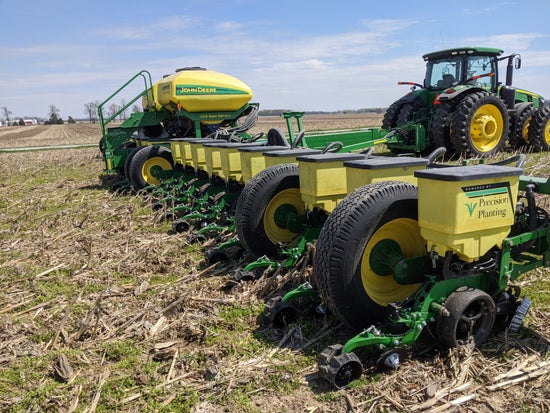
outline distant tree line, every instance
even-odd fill
[[[303,111],[307,114],[349,114],[372,113],[384,113],[386,110],[386,108],[363,108],[359,109],[350,109],[334,111]],[[286,109],[262,109],[257,113],[261,116],[280,116],[286,112],[292,112],[292,110]]]
[[[128,108],[123,109],[126,105],[124,98],[118,106],[116,103],[111,103],[108,107],[104,108],[105,112],[103,115],[105,120],[109,119],[113,120],[117,119],[122,122],[128,118]],[[304,111],[308,114],[335,114],[384,113],[387,108],[363,108],[354,110],[354,109],[334,111]],[[98,109],[100,102],[96,100],[84,104],[84,111],[90,124],[98,121]],[[53,104],[49,106],[48,119],[43,122],[47,125],[63,124],[64,120],[60,116],[60,110]],[[12,126],[25,125],[24,119],[20,117],[17,121],[11,119],[12,112],[5,106],[0,107],[0,114],[3,115],[6,124]],[[288,109],[264,109],[259,111],[259,116],[280,116],[284,113],[293,111]],[[136,113],[142,110],[139,105],[136,104],[131,107],[131,113]],[[66,123],[75,123],[75,120],[69,115]]]
[[[128,109],[124,107],[127,105],[123,98],[118,106],[115,102],[106,107],[101,109],[104,110],[103,115],[104,119],[109,119],[113,120],[117,119],[122,122],[128,119]],[[87,116],[90,123],[94,123],[98,121],[98,109],[100,104],[101,103],[97,100],[86,103],[84,106],[84,112]],[[133,105],[131,111],[133,113],[140,112],[141,108],[137,105]]]

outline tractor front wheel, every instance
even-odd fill
[[[395,264],[403,258],[415,257],[425,254],[425,242],[421,236],[417,220],[417,190],[415,186],[403,182],[387,181],[364,186],[349,194],[334,210],[329,216],[322,229],[318,239],[314,263],[314,275],[321,297],[330,310],[343,321],[354,328],[361,329],[369,326],[375,322],[385,319],[387,306],[393,302],[400,302],[411,294],[419,284],[401,285],[396,282],[393,275]]]
[[[298,166],[293,164],[282,164],[266,168],[249,181],[241,193],[237,202],[235,213],[237,235],[245,249],[255,257],[266,255],[272,257],[277,256],[281,245],[295,245],[298,240],[299,230],[291,225],[293,218],[305,215],[305,205],[301,198],[299,182]]]
[[[170,171],[174,169],[174,164],[171,152],[168,148],[156,145],[142,147],[134,153],[128,168],[128,178],[136,190],[141,189],[149,185],[160,186],[160,179],[155,172],[164,171]]]
[[[529,127],[528,135],[529,137],[529,142],[536,151],[550,151],[550,105],[545,105],[536,112],[532,117]]]
[[[489,94],[485,92],[477,92],[466,96],[458,105],[456,110],[453,114],[451,124],[451,141],[455,150],[460,153],[469,153],[478,156],[486,156],[494,154],[501,151],[508,137],[509,129],[509,119],[507,109],[503,101],[497,96]]]

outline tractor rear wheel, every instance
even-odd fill
[[[174,169],[174,164],[171,152],[167,147],[156,145],[142,147],[134,154],[128,168],[128,178],[137,191],[149,185],[160,185],[160,180],[156,173],[159,171],[170,171]]]
[[[295,245],[298,240],[299,233],[289,228],[287,224],[293,217],[305,215],[305,206],[300,193],[298,166],[293,164],[282,164],[267,168],[259,173],[247,183],[237,202],[235,213],[237,235],[246,250],[255,257],[266,255],[272,257],[278,256],[280,245]]]
[[[406,123],[412,120],[415,110],[416,106],[412,103],[406,103],[401,106],[398,116],[397,115],[396,125],[401,125]]]
[[[446,154],[449,155],[453,153],[453,148],[450,136],[451,127],[450,126],[452,114],[454,112],[456,105],[454,102],[443,102],[437,106],[434,115],[430,133],[432,142],[435,148],[444,147],[446,150]]]
[[[425,254],[425,242],[421,236],[417,220],[417,187],[406,183],[390,181],[363,186],[350,194],[332,211],[325,223],[318,238],[314,264],[314,275],[321,297],[330,310],[350,326],[359,329],[367,327],[373,323],[385,319],[387,306],[393,302],[400,302],[412,293],[419,285],[399,285],[393,277],[393,266],[402,258],[418,256]]]
[[[448,347],[456,347],[467,343],[472,338],[477,348],[486,341],[490,334],[494,324],[496,315],[496,306],[494,300],[486,292],[469,287],[461,287],[450,294],[443,305],[450,312],[449,316],[440,315],[436,322],[437,334],[440,341]]]
[[[532,117],[528,132],[529,142],[536,151],[550,151],[550,105],[545,105],[536,112]]]
[[[486,156],[494,154],[500,151],[503,147],[508,137],[509,131],[509,119],[507,109],[503,101],[497,96],[489,94],[485,92],[477,92],[466,96],[458,105],[456,110],[453,114],[451,124],[451,141],[455,150],[460,153],[469,153],[479,156]]]
[[[511,121],[511,129],[509,139],[510,145],[514,148],[519,148],[529,144],[529,140],[528,133],[531,121],[533,116],[536,112],[536,110],[529,101],[524,103],[515,104],[515,112],[512,120]]]
[[[383,118],[382,125],[382,129],[391,129],[397,125],[397,120],[402,104],[403,103],[399,100],[390,105],[386,111]]]

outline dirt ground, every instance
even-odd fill
[[[0,332],[0,411],[92,412],[96,411],[287,412],[550,412],[550,322],[548,296],[548,270],[537,269],[519,279],[518,286],[535,294],[529,315],[519,333],[496,332],[482,348],[443,349],[434,345],[428,334],[396,371],[378,373],[365,354],[358,353],[366,361],[362,378],[345,390],[335,390],[317,375],[316,358],[325,346],[346,340],[352,334],[329,315],[317,320],[307,320],[276,330],[263,319],[263,302],[313,277],[310,261],[303,259],[295,268],[248,283],[231,283],[231,274],[245,263],[247,256],[229,263],[206,265],[203,254],[209,243],[198,245],[190,242],[186,234],[176,234],[151,207],[152,200],[139,195],[118,195],[109,190],[116,177],[102,175],[103,164],[97,147],[25,153],[0,153]],[[0,148],[26,146],[97,143],[101,134],[98,125],[80,124],[0,128]],[[303,119],[307,131],[379,125],[381,116],[325,115]],[[261,118],[255,129],[265,131],[270,127],[287,128],[280,118]]]

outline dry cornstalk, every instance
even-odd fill
[[[550,373],[550,360],[545,362],[537,363],[537,366],[532,366],[528,368],[524,368],[522,373],[519,375],[514,371],[512,375],[513,378],[508,379],[487,387],[488,390],[491,391],[511,385],[519,383],[537,377]]]
[[[84,413],[91,413],[95,412],[98,403],[101,396],[102,387],[103,387],[107,379],[110,375],[110,372],[111,371],[107,370],[101,373],[99,380],[98,385],[93,397],[91,404],[84,411]]]
[[[90,327],[93,316],[96,315],[98,318],[101,311],[101,302],[103,295],[104,291],[99,294],[99,295],[95,302],[93,307],[88,313],[85,319],[81,323],[79,330],[72,336],[72,340],[78,341],[83,333]]]
[[[474,383],[470,380],[469,382],[462,384],[459,386],[451,388],[447,387],[436,392],[434,396],[428,400],[420,404],[410,407],[410,411],[424,410],[438,403],[441,399],[445,398],[454,393],[462,392],[468,389]]]
[[[429,410],[429,413],[438,413],[443,412],[454,406],[457,406],[464,403],[477,397],[477,396],[476,392],[472,394],[460,397],[444,404],[433,409]]]

